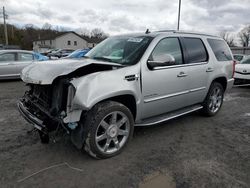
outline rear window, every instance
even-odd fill
[[[189,38],[185,37],[184,39],[183,37],[183,41],[186,48],[186,50],[188,54],[188,63],[194,63],[205,62],[209,59],[208,58],[207,52],[203,43],[201,39],[197,38]]]
[[[208,39],[208,42],[212,49],[215,55],[217,60],[220,61],[226,61],[231,60],[233,59],[229,48],[228,45],[224,42],[226,41],[214,39]]]
[[[29,53],[19,53],[19,60],[22,61],[32,61],[33,59],[33,55]]]
[[[241,61],[242,60],[244,56],[242,55],[233,55],[234,59],[238,61]]]

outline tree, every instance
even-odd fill
[[[239,35],[240,41],[243,47],[248,47],[250,42],[250,25],[247,26],[240,31]]]
[[[226,31],[222,31],[220,34],[220,35],[227,43],[230,47],[234,47],[235,45],[235,41],[234,36],[230,34],[230,33]]]
[[[43,30],[51,30],[52,29],[52,25],[46,22],[42,27]]]
[[[92,30],[91,33],[91,37],[98,38],[102,39],[107,37],[107,36],[106,32],[105,34],[103,30],[99,28],[96,28]]]

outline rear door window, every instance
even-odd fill
[[[225,41],[216,39],[207,39],[207,40],[213,51],[217,60],[220,61],[228,61],[233,59],[231,53],[231,52],[228,46]]]
[[[207,51],[201,39],[199,38],[192,38],[186,37],[182,39],[182,40],[184,44],[186,53],[187,53],[187,62],[185,63],[197,63],[204,62],[208,61],[208,58]]]
[[[32,61],[34,59],[33,54],[29,53],[19,53],[19,61]]]

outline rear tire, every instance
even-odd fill
[[[87,153],[94,158],[103,159],[112,157],[121,153],[129,141],[132,137],[134,129],[134,119],[132,114],[128,108],[122,104],[117,102],[111,101],[106,101],[96,105],[89,111],[85,117],[81,118],[81,120],[84,125],[85,130],[87,131],[86,138],[84,144],[84,148]]]
[[[213,116],[217,114],[221,108],[223,103],[224,95],[224,90],[223,86],[219,83],[217,82],[213,82],[211,85],[207,95],[203,103],[203,106],[202,113],[207,116]]]

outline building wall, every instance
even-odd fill
[[[51,46],[53,49],[54,45],[54,42],[55,44],[54,40],[42,40],[38,41],[34,41],[33,43],[33,46]]]
[[[96,46],[98,44],[94,43],[88,43],[88,48],[92,48]]]
[[[66,49],[70,49],[74,50],[78,49],[87,48],[88,46],[88,45],[87,41],[86,41],[80,37],[72,33],[68,33],[66,34],[56,38],[55,41],[55,48]]]

